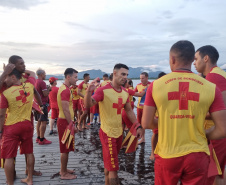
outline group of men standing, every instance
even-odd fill
[[[179,183],[184,184],[200,185],[213,184],[214,180],[219,184],[223,176],[226,163],[226,115],[226,73],[217,66],[219,55],[216,49],[212,46],[204,46],[195,51],[194,45],[188,41],[178,41],[170,48],[169,64],[172,72],[150,83],[146,72],[140,74],[141,83],[135,88],[134,92],[141,92],[147,89],[144,105],[140,102],[143,100],[139,98],[137,109],[137,119],[132,109],[129,98],[130,94],[123,86],[126,82],[130,68],[124,64],[116,64],[113,70],[112,81],[98,88],[100,79],[96,79],[88,85],[90,75],[84,75],[84,80],[78,87],[78,92],[72,90],[76,88],[77,76],[78,72],[72,68],[67,68],[64,73],[65,81],[59,88],[54,89],[55,78],[50,79],[54,94],[50,95],[50,99],[57,101],[57,106],[50,103],[54,113],[51,117],[51,124],[59,112],[57,123],[61,156],[61,167],[60,171],[61,179],[75,179],[76,176],[72,170],[67,169],[69,152],[74,150],[74,144],[67,146],[61,142],[69,125],[73,125],[75,110],[80,105],[83,113],[77,117],[78,127],[73,130],[76,132],[85,128],[86,118],[90,108],[98,104],[99,108],[101,123],[99,134],[102,146],[105,178],[105,185],[116,185],[120,184],[117,172],[119,168],[118,154],[122,144],[123,137],[122,112],[125,111],[128,118],[132,124],[131,128],[135,129],[136,138],[141,138],[140,143],[144,142],[144,129],[158,129],[158,141],[155,151],[155,185],[175,185]],[[43,113],[39,117],[37,127],[37,142],[41,145],[50,143],[44,136],[46,125],[46,110],[48,117],[47,98],[51,89],[44,85],[45,74],[42,70],[37,71],[38,80],[35,80],[35,74],[29,71],[20,70],[20,65],[16,62],[6,66],[0,81],[1,96],[0,109],[0,138],[2,138],[1,157],[5,159],[4,166],[8,185],[13,183],[13,173],[15,169],[14,158],[16,157],[18,145],[20,145],[21,153],[26,155],[28,175],[22,182],[32,185],[32,176],[34,172],[33,138],[33,130],[32,105],[34,96],[36,101],[42,108]],[[211,146],[215,151],[222,174],[208,175]],[[206,79],[191,72],[191,66],[193,61],[198,72],[203,74]],[[76,94],[81,97],[78,104],[78,99],[73,99]],[[16,58],[21,62],[22,58]],[[25,71],[26,76],[22,76]]]

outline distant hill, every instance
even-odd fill
[[[139,78],[141,73],[143,72],[147,72],[149,74],[149,78],[157,78],[159,73],[162,71],[155,71],[155,72],[153,71],[149,68],[138,67],[136,68],[129,67],[129,74],[128,78]],[[93,69],[92,70],[88,70],[84,71],[78,73],[78,79],[83,79],[83,75],[86,73],[90,74],[90,78],[93,79],[97,77],[98,77],[102,78],[103,74],[107,73],[100,70],[101,69],[97,70]],[[46,75],[46,79],[49,79],[51,77],[55,77],[59,79],[64,79],[64,76],[62,75],[57,74],[53,75]],[[110,75],[109,73],[106,74]]]

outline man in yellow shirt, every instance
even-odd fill
[[[32,184],[33,178],[34,161],[33,150],[33,139],[32,141],[33,133],[33,126],[31,118],[31,114],[34,95],[35,73],[33,76],[29,76],[25,83],[21,83],[20,79],[22,75],[15,67],[12,72],[8,75],[5,80],[6,84],[9,88],[2,92],[1,96],[0,105],[0,140],[2,137],[1,156],[4,160],[5,158],[4,168],[6,176],[7,182],[10,185],[14,184],[14,175],[15,167],[14,158],[16,157],[17,153],[18,146],[20,145],[20,153],[26,155],[28,175],[27,179],[22,179],[21,181],[28,184]],[[4,126],[4,131],[2,136],[3,124]],[[6,116],[6,109],[7,111],[7,119]]]
[[[140,93],[144,91],[148,86],[149,85],[152,83],[148,81],[148,73],[146,72],[142,72],[140,75],[140,79],[141,83],[137,84],[136,88],[134,90],[135,92],[139,92]],[[141,122],[143,111],[143,106],[144,105],[140,104],[141,100],[142,97],[138,97],[137,110],[137,119],[140,124]],[[145,137],[143,137],[139,142],[139,144],[141,144],[145,142]]]
[[[59,117],[57,121],[57,125],[59,138],[60,149],[61,157],[61,167],[60,171],[61,179],[63,179],[68,180],[77,178],[77,176],[73,174],[72,175],[73,171],[68,169],[67,168],[69,153],[70,151],[74,151],[74,139],[70,145],[68,149],[66,145],[61,142],[64,132],[69,124],[74,120],[74,115],[72,98],[72,94],[70,90],[70,86],[72,85],[76,85],[77,79],[78,81],[77,74],[78,73],[75,69],[71,68],[67,68],[64,73],[65,79],[64,83],[61,85],[58,91],[57,97],[57,101],[59,109]]]
[[[119,181],[117,173],[119,169],[118,158],[118,154],[121,147],[122,141],[122,135],[123,131],[122,122],[122,111],[124,107],[128,117],[132,123],[137,124],[136,118],[129,101],[129,95],[127,91],[122,86],[126,81],[128,74],[129,69],[126,65],[122,64],[116,64],[113,71],[113,81],[105,86],[98,88],[93,96],[91,98],[92,92],[96,87],[95,81],[90,84],[86,92],[85,99],[85,106],[89,108],[99,102],[99,108],[101,120],[101,127],[99,133],[100,138],[102,145],[104,165],[105,179],[105,184],[108,185],[119,184]],[[137,136],[143,137],[143,133],[144,131],[140,125],[137,129]]]
[[[153,129],[158,128],[158,142],[155,151],[156,156],[155,167],[155,185],[176,185],[180,178],[182,184],[202,185],[206,181],[209,159],[209,149],[207,143],[207,139],[218,139],[226,137],[226,127],[225,123],[226,117],[226,109],[223,103],[222,95],[216,85],[211,83],[197,75],[191,72],[191,65],[194,60],[195,51],[194,46],[190,41],[179,41],[170,48],[170,57],[169,61],[172,72],[153,82],[149,87],[147,91],[142,120],[142,126],[147,129]],[[208,111],[209,111],[215,123],[215,127],[205,132],[204,125],[205,118]],[[154,119],[156,111],[158,109],[158,120]]]
[[[82,111],[82,113],[78,122],[78,127],[79,131],[84,131],[82,130],[87,128],[86,126],[86,122],[87,116],[89,112],[89,108],[88,110],[84,105],[84,98],[87,87],[88,88],[90,76],[88,73],[86,73],[83,75],[84,81],[81,82],[78,86],[78,94],[80,97],[80,104]]]
[[[207,80],[215,84],[220,90],[223,97],[225,106],[226,106],[226,72],[217,66],[217,62],[219,57],[219,54],[216,48],[210,45],[206,45],[198,49],[195,54],[195,61],[194,63],[196,70],[206,76],[206,80]],[[226,162],[226,138],[223,139],[210,141],[213,146],[221,168],[222,174],[224,174]],[[214,184],[215,176],[208,178],[208,184],[210,185]],[[207,119],[206,124],[207,122],[206,127],[210,127],[214,125],[213,121]],[[220,182],[224,176],[224,175],[220,176],[216,176],[216,181],[220,183]]]

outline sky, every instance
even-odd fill
[[[0,0],[0,63],[8,63],[8,58],[12,55],[19,55],[24,59],[27,69],[35,71],[39,68],[44,69],[47,74],[62,74],[66,68],[72,67],[79,71],[91,69],[100,69],[105,72],[112,73],[113,66],[117,63],[123,63],[131,67],[146,67],[156,71],[170,72],[169,63],[169,49],[176,42],[180,40],[189,40],[194,44],[196,49],[204,45],[213,45],[219,51],[220,57],[218,61],[218,66],[226,69],[226,14],[225,9],[226,5],[226,1],[222,0],[123,0]],[[191,69],[195,72],[195,68]],[[0,65],[0,72],[2,68]]]

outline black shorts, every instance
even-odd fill
[[[49,121],[48,116],[48,107],[44,105],[42,108],[44,108],[42,110],[44,114],[40,114],[35,111],[35,120],[38,121],[42,121],[40,122],[45,121],[49,122],[47,121]]]

